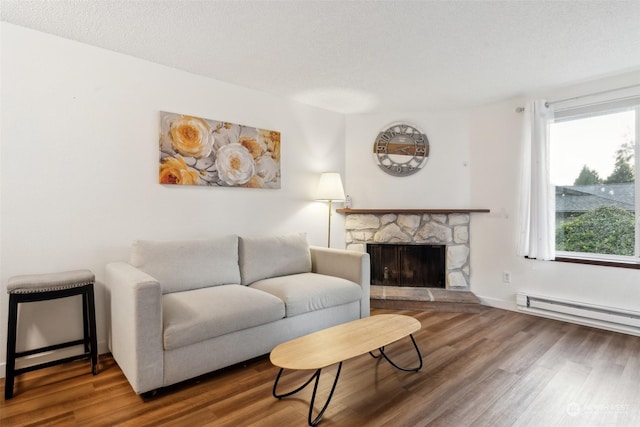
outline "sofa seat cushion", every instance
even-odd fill
[[[163,337],[165,350],[175,349],[229,333],[282,319],[285,315],[285,309],[283,301],[271,294],[239,285],[221,285],[181,292],[170,293],[163,296]]]
[[[314,273],[302,273],[271,278],[258,281],[248,287],[263,291],[273,295],[284,301],[286,309],[286,316],[291,317],[305,313],[345,304],[361,300],[362,290],[359,285],[346,279]]]

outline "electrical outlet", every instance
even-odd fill
[[[503,271],[503,282],[506,283],[511,283],[511,272],[509,271]]]

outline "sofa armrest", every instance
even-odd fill
[[[163,348],[162,291],[159,282],[149,275],[125,262],[108,263],[105,272],[105,280],[110,296],[111,318],[111,332],[110,349],[114,358],[124,373],[135,392],[139,394],[159,388],[163,386]]]
[[[370,313],[370,258],[368,253],[345,250],[311,246],[312,272],[339,277],[355,282],[362,287],[363,293],[361,303],[361,318],[368,317]]]

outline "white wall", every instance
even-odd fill
[[[347,116],[346,148],[346,161],[347,167],[345,192],[353,197],[353,208],[406,208],[469,208],[470,202],[469,148],[468,111],[442,111],[438,112],[404,113],[365,115]],[[389,175],[379,168],[374,160],[373,145],[378,132],[391,123],[397,121],[407,121],[416,125],[425,132],[430,144],[430,153],[428,161],[422,170],[408,177],[397,177]]]
[[[522,291],[626,309],[640,310],[640,270],[529,260],[516,256],[520,169],[519,164],[521,153],[521,126],[523,114],[515,112],[516,107],[524,106],[524,98],[508,100],[479,108],[472,112],[470,124],[471,188],[471,205],[491,208],[491,214],[473,216],[471,228],[471,250],[472,290],[487,304],[515,310],[515,293]],[[542,91],[530,97],[559,100],[640,83],[640,73],[636,72],[555,90]],[[512,284],[502,283],[502,274],[504,270],[512,272]]]
[[[1,23],[2,85],[0,259],[0,364],[4,367],[7,311],[6,280],[13,275],[87,268],[93,270],[97,279],[97,308],[100,351],[107,351],[103,275],[106,262],[128,259],[130,242],[135,239],[182,239],[211,237],[231,233],[253,236],[307,231],[311,244],[326,245],[326,204],[312,201],[320,171],[333,170],[344,172],[345,120],[343,116],[159,65],[8,24]],[[282,137],[282,189],[272,190],[163,186],[158,184],[158,159],[159,111],[176,112],[281,131]],[[79,303],[58,301],[22,305],[21,318],[24,327],[19,332],[20,347],[50,344],[67,339],[75,339],[80,329]],[[333,217],[334,246],[342,247],[343,217]]]

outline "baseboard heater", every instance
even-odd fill
[[[527,293],[517,293],[516,297],[518,309],[522,311],[581,324],[640,336],[640,312],[560,299],[552,297],[532,295]]]

